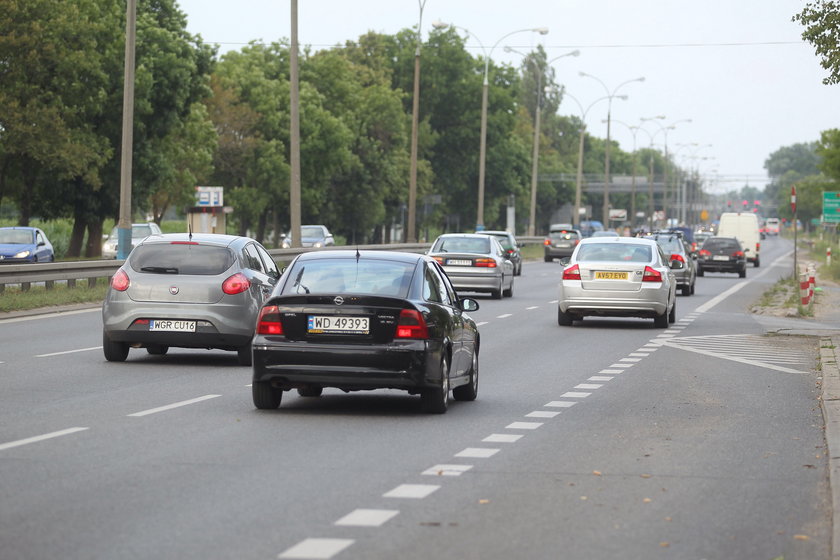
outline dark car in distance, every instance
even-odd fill
[[[702,277],[707,272],[725,272],[736,273],[742,278],[746,277],[746,266],[747,260],[742,246],[739,240],[733,237],[709,237],[698,252],[697,264],[697,275]]]
[[[695,293],[696,273],[696,263],[686,239],[680,234],[676,232],[659,232],[651,234],[650,238],[656,241],[671,261],[676,260],[681,261],[684,266],[674,271],[677,287],[680,289],[683,296],[688,296]]]
[[[252,238],[217,234],[194,234],[180,233],[155,235],[147,238],[132,250],[125,262],[113,276],[102,307],[103,331],[103,349],[106,360],[113,362],[125,361],[131,348],[145,348],[151,355],[165,355],[171,347],[205,349],[212,348],[235,351],[240,365],[251,365],[251,344],[259,311],[280,277],[276,264],[263,246]]]
[[[571,256],[576,247],[583,237],[582,231],[571,228],[567,228],[562,225],[551,225],[549,234],[544,241],[544,262],[551,262],[556,258],[558,259]]]
[[[346,392],[379,389],[396,389],[419,395],[422,411],[442,414],[447,410],[450,390],[457,401],[472,401],[477,397],[480,341],[476,324],[467,313],[479,309],[475,299],[459,297],[442,268],[433,258],[420,254],[396,252],[343,250],[304,253],[295,258],[259,314],[253,345],[253,402],[257,409],[274,409],[280,405],[284,392],[296,389],[302,397],[319,397],[324,388],[337,388]]]

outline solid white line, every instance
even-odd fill
[[[196,398],[171,404],[135,413],[129,414],[126,416],[133,417],[140,417],[188,405],[200,402],[222,396],[220,395],[207,395]]]
[[[543,406],[551,407],[568,408],[578,403],[575,401],[552,401]]]
[[[472,468],[472,465],[448,464],[439,464],[431,467],[422,472],[421,475],[442,476],[459,476]]]
[[[92,347],[80,349],[59,352],[37,355],[35,356],[36,358],[49,357],[61,355],[70,354],[95,350],[101,350],[103,346],[95,346],[97,347]]]
[[[14,441],[3,444],[0,444],[0,451],[16,447],[38,442],[78,432],[90,429],[86,427],[75,427],[67,429],[19,440]]]
[[[554,418],[561,413],[558,411],[534,411],[525,415],[525,417],[532,418]]]
[[[517,429],[534,430],[542,426],[544,423],[536,422],[514,422],[505,427],[508,429]]]
[[[742,281],[732,286],[728,289],[713,298],[702,305],[696,308],[696,311],[703,313],[708,311],[715,306],[720,303],[731,295],[732,295],[748,285],[748,281]]]
[[[495,448],[465,448],[465,449],[455,454],[455,457],[470,458],[488,458],[494,455],[500,451],[500,449]]]
[[[314,538],[307,538],[280,554],[277,558],[282,558],[308,560],[328,560],[354,543],[354,539]]]
[[[402,498],[421,499],[428,496],[440,488],[440,485],[412,484],[402,484],[387,492],[382,496],[388,498]]]
[[[352,526],[379,527],[397,515],[400,510],[364,509],[356,509],[335,522],[335,525],[344,526]]]
[[[492,434],[486,437],[481,441],[491,443],[513,443],[524,437],[520,434]]]

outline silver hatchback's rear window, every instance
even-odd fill
[[[165,274],[200,275],[217,275],[223,273],[235,263],[235,255],[229,248],[212,245],[203,245],[195,243],[179,243],[166,243],[144,244],[134,249],[129,257],[129,263],[132,269],[137,272]]]

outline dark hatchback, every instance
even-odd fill
[[[318,397],[327,387],[350,391],[395,388],[421,395],[421,407],[426,412],[443,414],[447,410],[450,389],[456,400],[471,401],[477,397],[478,377],[479,332],[475,323],[466,312],[478,310],[475,299],[459,297],[440,265],[428,256],[410,253],[348,250],[304,253],[294,259],[260,312],[253,343],[253,402],[258,409],[273,409],[280,405],[283,393],[295,388],[301,396]]]
[[[737,273],[742,278],[746,277],[746,256],[738,239],[733,237],[709,237],[698,252],[697,264],[697,276],[704,276],[704,272],[726,272]]]

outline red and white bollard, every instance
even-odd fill
[[[829,245],[826,250],[826,262],[827,266],[831,266],[831,248]]]
[[[810,283],[807,272],[800,274],[800,289],[801,305],[804,307],[809,305],[810,299]]]

